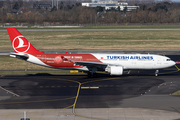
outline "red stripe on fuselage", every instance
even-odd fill
[[[45,53],[47,54],[30,54],[36,57],[44,63],[52,67],[63,68],[82,68],[82,66],[74,66],[75,63],[73,62],[68,62],[71,61],[81,61],[96,62],[102,63],[101,61],[96,58],[96,57],[91,54],[51,54]]]

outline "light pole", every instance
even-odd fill
[[[58,1],[60,0],[57,0],[57,11],[58,9]]]

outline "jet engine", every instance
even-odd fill
[[[109,75],[122,75],[123,73],[123,67],[121,66],[107,66],[105,70],[107,72],[111,74]]]

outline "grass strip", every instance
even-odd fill
[[[34,46],[35,47],[40,50],[48,50],[52,51],[61,50],[180,50],[180,37],[179,30],[175,31],[145,31],[141,30],[143,31],[23,31],[21,32]],[[8,36],[7,32],[3,31],[0,34],[1,39],[0,40],[1,44],[0,45],[0,51],[3,51],[8,50],[13,51],[11,43]]]
[[[171,95],[180,95],[180,90],[175,92]]]

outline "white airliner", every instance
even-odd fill
[[[62,69],[76,70],[88,72],[88,76],[92,76],[97,71],[104,71],[110,74],[111,75],[122,75],[124,70],[156,70],[155,74],[157,77],[158,73],[158,70],[161,69],[167,68],[172,66],[176,63],[173,61],[168,57],[163,56],[159,55],[147,54],[98,54],[79,54],[63,53],[59,54],[53,53],[44,53],[40,51],[33,47],[31,43],[15,28],[7,28],[8,33],[11,40],[12,45],[14,49],[14,53],[11,53],[10,57],[15,57],[26,61],[29,62],[40,65],[53,68]]]

